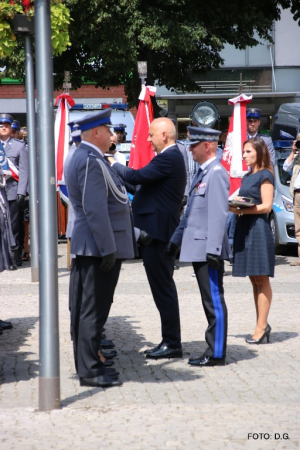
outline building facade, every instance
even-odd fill
[[[300,102],[300,55],[299,51],[300,33],[300,26],[294,21],[290,10],[283,10],[281,20],[274,23],[274,27],[271,31],[274,43],[263,41],[256,47],[239,50],[231,45],[226,45],[221,54],[225,64],[217,70],[213,70],[206,75],[198,78],[197,83],[201,88],[203,92],[195,93],[171,92],[164,88],[158,87],[156,98],[168,111],[169,117],[177,119],[179,126],[185,127],[189,120],[189,116],[194,106],[201,101],[210,101],[217,106],[220,116],[220,129],[228,128],[228,120],[231,115],[232,107],[228,105],[228,99],[236,97],[241,91],[245,94],[254,96],[250,106],[259,108],[263,111],[262,122],[263,129],[268,130],[272,128],[274,116],[282,103],[289,103]]]

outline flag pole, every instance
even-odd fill
[[[138,73],[141,80],[141,84],[142,86],[145,85],[145,80],[147,77],[147,61],[138,61],[137,66]]]

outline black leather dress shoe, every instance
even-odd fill
[[[122,382],[118,380],[115,380],[106,375],[102,376],[99,375],[99,376],[91,378],[87,378],[83,377],[80,378],[80,386],[100,387],[107,388],[105,387],[121,386]]]
[[[117,356],[117,352],[116,350],[104,351],[101,349],[101,353],[105,358],[105,359],[109,360],[112,359]]]
[[[114,343],[112,342],[114,341],[102,339],[100,341],[100,347],[106,349],[111,349],[115,347]]]
[[[13,327],[11,322],[8,322],[0,320],[0,328],[2,328],[2,330],[8,330],[13,328]]]
[[[163,344],[157,351],[154,351],[146,354],[146,358],[153,359],[172,358],[182,358],[182,348],[180,347],[174,348],[170,348],[167,344]]]
[[[147,354],[155,352],[160,349],[163,344],[163,342],[161,342],[161,343],[157,345],[157,346],[150,349],[145,350],[144,353],[144,354],[148,355]]]
[[[210,356],[204,355],[200,356],[202,357],[196,358],[190,358],[188,362],[191,365],[205,367],[214,366],[221,365],[219,366],[224,366],[225,364],[225,358],[221,359],[214,358]]]

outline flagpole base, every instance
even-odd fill
[[[31,267],[31,282],[38,282],[39,280],[39,268],[37,267]]]

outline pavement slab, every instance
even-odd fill
[[[272,281],[273,299],[269,320],[272,327],[270,344],[249,347],[244,340],[254,331],[255,315],[251,285],[247,278],[232,278],[229,262],[225,264],[224,288],[229,317],[227,363],[224,367],[200,368],[188,366],[187,362],[190,355],[200,355],[206,348],[204,337],[206,322],[196,281],[191,264],[180,264],[174,275],[180,301],[183,353],[183,359],[147,361],[142,351],[160,342],[160,323],[141,260],[127,261],[123,263],[114,301],[106,327],[107,339],[112,339],[118,352],[114,367],[119,373],[124,386],[107,389],[80,387],[74,368],[68,305],[69,272],[66,268],[66,244],[58,244],[60,376],[61,408],[48,412],[38,411],[39,353],[39,283],[31,283],[30,262],[16,271],[0,273],[0,319],[13,322],[13,329],[4,332],[0,337],[0,450],[47,450],[88,449],[137,450],[228,449],[232,450],[249,449],[298,449],[300,444],[300,386],[299,379],[300,357],[299,345],[300,285],[300,268],[288,265],[297,257],[292,251],[288,256],[276,256],[275,277]]]

